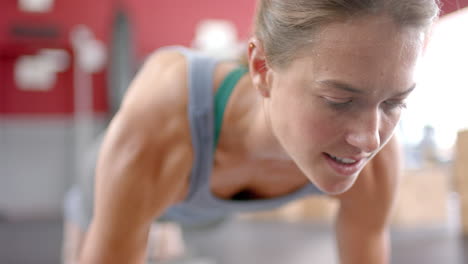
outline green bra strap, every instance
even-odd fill
[[[246,67],[242,66],[237,68],[228,74],[217,91],[214,100],[214,118],[215,123],[214,148],[216,149],[218,143],[222,125],[225,108],[227,104],[229,98],[235,86],[240,79],[248,70]]]

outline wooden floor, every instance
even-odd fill
[[[188,264],[275,264],[336,263],[332,232],[329,227],[309,224],[292,224],[277,222],[255,222],[239,220],[233,220],[222,224],[218,227],[206,230],[193,230],[186,232],[186,238],[190,254],[194,259],[174,262]],[[60,264],[61,220],[43,221],[0,222],[0,264]],[[413,264],[417,263],[432,264],[468,264],[468,239],[464,239],[441,228],[422,228],[417,230],[392,230],[392,244],[393,248],[392,263],[397,264]]]

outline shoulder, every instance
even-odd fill
[[[142,134],[147,133],[148,137],[155,139],[167,136],[177,136],[173,132],[181,131],[177,135],[183,134],[188,137],[189,123],[187,115],[188,102],[187,79],[187,63],[185,57],[180,53],[175,50],[163,50],[150,55],[130,85],[129,89],[125,95],[120,108],[115,118],[119,122],[125,125],[125,129],[130,130],[138,134]],[[188,133],[181,133],[185,131]]]
[[[167,107],[183,107],[187,102],[187,93],[186,89],[187,83],[187,63],[185,57],[180,53],[174,50],[163,50],[149,56],[144,64],[131,84],[125,96],[121,106],[121,110],[125,110],[132,109],[132,110],[141,109],[148,110],[163,109]]]
[[[154,53],[148,57],[146,61],[129,88],[122,104],[122,108],[131,107],[129,108],[140,107],[154,109],[158,109],[158,111],[167,110],[177,107],[180,109],[186,107],[188,103],[188,83],[189,67],[187,58],[178,49],[164,49]],[[228,73],[238,67],[237,62],[220,61],[213,70],[212,88],[215,92]]]
[[[131,84],[119,110],[114,117],[107,130],[98,160],[97,179],[106,183],[104,188],[125,189],[129,186],[138,186],[138,193],[128,189],[128,195],[133,197],[148,196],[148,200],[162,200],[158,194],[166,194],[169,190],[183,197],[185,191],[175,191],[185,186],[193,161],[193,155],[190,131],[190,126],[187,114],[186,64],[184,56],[177,52],[169,50],[156,53],[149,57]]]

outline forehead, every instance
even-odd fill
[[[409,78],[409,73],[413,68],[421,50],[424,36],[421,30],[410,28],[402,28],[395,24],[389,17],[367,17],[345,22],[328,24],[316,37],[316,41],[309,46],[303,49],[291,65],[296,74],[317,78],[332,77],[354,82],[360,85],[375,85],[379,82],[390,82],[398,79]]]
[[[344,22],[337,22],[325,25],[316,38],[316,48],[324,48],[328,46],[345,46],[349,49],[356,48],[381,48],[395,46],[412,45],[422,41],[424,35],[421,29],[398,26],[389,16],[369,16],[355,19]]]

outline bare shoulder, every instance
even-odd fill
[[[131,84],[114,121],[125,125],[126,128],[118,130],[130,131],[136,135],[144,137],[145,144],[153,142],[161,148],[170,143],[189,143],[190,134],[189,131],[189,121],[187,115],[188,100],[187,77],[187,69],[185,57],[176,51],[172,50],[165,50],[156,53],[149,57],[144,65]]]
[[[164,50],[153,54],[149,57],[131,84],[121,106],[121,111],[128,112],[137,112],[140,114],[156,117],[164,116],[170,114],[174,114],[174,111],[180,112],[187,104],[187,68],[185,56],[174,50]]]
[[[112,175],[120,175],[127,178],[126,181],[151,186],[150,182],[154,183],[153,187],[162,186],[165,190],[173,192],[186,184],[192,161],[192,153],[189,123],[187,115],[187,91],[186,64],[184,56],[175,51],[168,50],[159,52],[150,56],[131,84],[120,109],[110,124],[105,138],[98,165],[98,177],[108,178]],[[117,160],[122,166],[112,168]],[[148,193],[157,193],[158,190],[148,190]],[[161,194],[166,192],[161,190]]]

